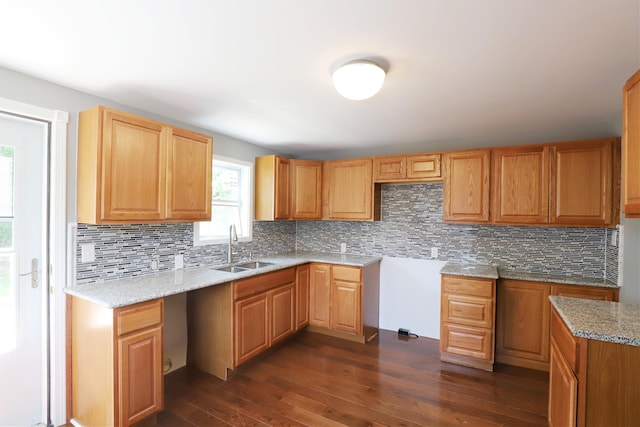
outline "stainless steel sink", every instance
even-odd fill
[[[213,270],[228,272],[233,273],[237,273],[249,270],[249,268],[245,268],[238,266],[227,266],[225,267],[221,267],[213,268]]]
[[[257,261],[250,261],[252,262],[242,263],[244,264],[239,264],[238,267],[248,269],[254,269],[273,265],[273,263]]]

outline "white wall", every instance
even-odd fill
[[[446,262],[442,261],[399,258],[388,257],[384,256],[381,264],[380,283],[380,328],[396,331],[400,328],[406,328],[420,336],[439,339],[440,333],[440,276],[439,271]]]

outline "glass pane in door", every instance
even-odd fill
[[[16,320],[15,257],[13,245],[13,204],[14,147],[0,145],[0,326],[0,354],[16,349]]]

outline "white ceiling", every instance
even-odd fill
[[[610,133],[611,123],[620,119],[622,83],[640,66],[640,5],[638,0],[158,0],[4,0],[0,4],[0,65],[156,114],[295,155],[346,150],[398,151],[403,147],[419,147],[423,150],[465,147],[480,142],[513,143],[534,142],[535,138],[566,139]],[[390,67],[382,91],[372,99],[356,102],[341,98],[332,87],[331,72],[339,63],[359,57],[382,57]]]

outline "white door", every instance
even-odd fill
[[[47,373],[46,340],[46,317],[43,313],[46,306],[47,275],[41,266],[48,265],[45,237],[47,233],[47,157],[48,125],[38,121],[25,119],[0,113],[0,426],[31,426],[47,422]]]

